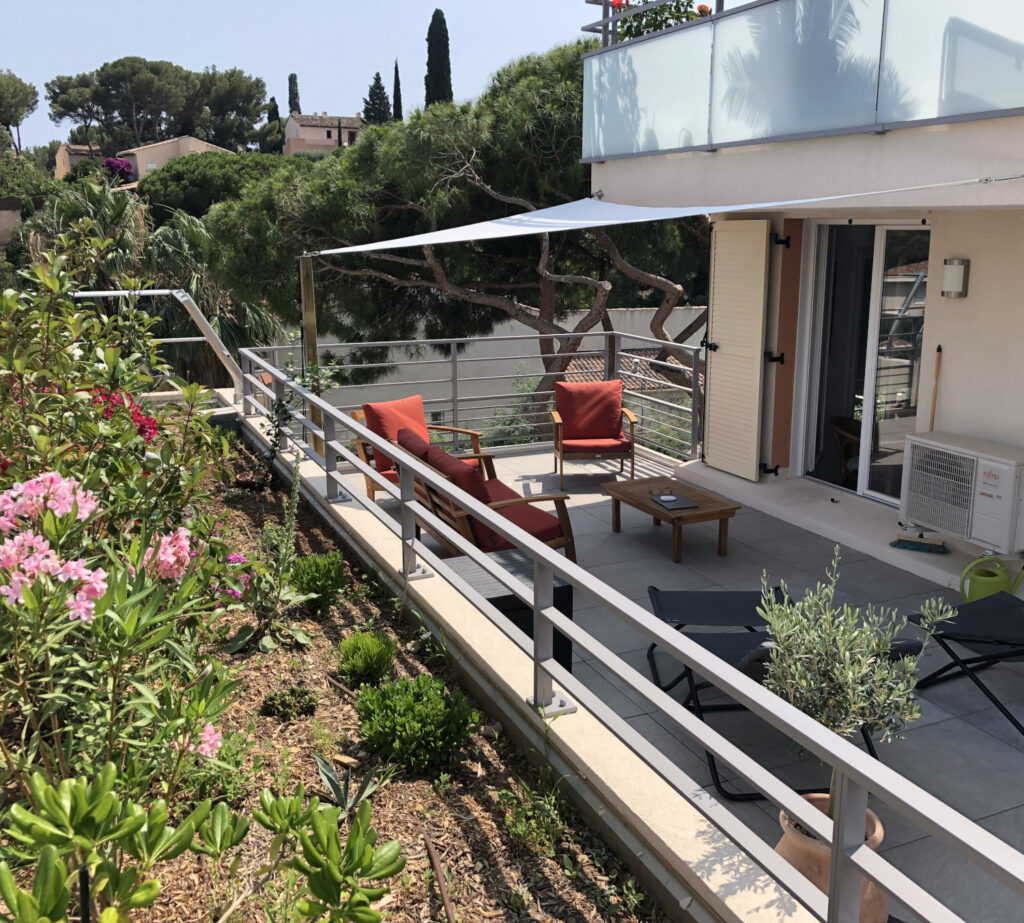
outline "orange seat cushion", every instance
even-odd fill
[[[563,421],[562,440],[583,439],[622,439],[622,381],[617,379],[607,381],[566,383],[555,382],[555,407]]]
[[[632,445],[628,438],[623,437],[618,439],[609,438],[597,439],[562,439],[562,446],[563,452],[568,454],[577,453],[584,453],[591,454],[598,453],[621,454],[628,454]]]
[[[426,442],[429,438],[423,407],[422,395],[414,395],[410,397],[387,402],[365,403],[362,408],[366,418],[366,425],[374,433],[388,440],[397,441],[399,432],[402,428],[407,428]],[[394,467],[392,459],[383,453],[375,450],[374,463],[377,471],[382,473]]]
[[[421,461],[427,461],[427,454],[431,444],[412,430],[407,427],[403,427],[397,434],[397,441],[400,446]]]
[[[468,493],[480,502],[487,503],[489,498],[487,492],[485,482],[479,470],[454,457],[438,446],[430,445],[426,454],[426,462],[454,483],[458,487]]]
[[[544,542],[561,537],[562,533],[560,520],[556,516],[532,504],[518,504],[495,511],[509,520],[537,539]],[[472,517],[470,521],[473,533],[479,547],[487,552],[512,549],[513,545],[489,527]],[[493,502],[521,498],[517,492],[498,480],[492,479],[484,482],[489,501]]]

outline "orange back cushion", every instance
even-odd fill
[[[555,406],[563,421],[563,439],[595,439],[622,438],[622,381],[617,379],[606,381],[565,383],[555,382]]]
[[[414,395],[410,397],[387,402],[365,403],[363,407],[367,427],[376,434],[391,441],[397,441],[400,430],[406,428],[425,441],[429,441],[429,433],[426,426],[422,395]],[[380,472],[391,470],[394,466],[391,458],[378,451],[374,455],[375,468]]]

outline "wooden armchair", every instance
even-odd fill
[[[487,455],[481,456],[481,465],[476,468],[465,465],[465,459],[450,455],[438,446],[429,444],[408,429],[402,429],[398,435],[397,444],[432,467],[466,492],[554,549],[563,549],[569,560],[576,561],[573,531],[566,504],[569,496],[562,494],[524,497],[493,476],[493,468],[488,477]],[[436,516],[480,549],[488,552],[510,549],[513,545],[435,488],[417,480],[417,496]],[[535,507],[540,503],[554,503],[555,515]]]
[[[624,462],[628,458],[631,464],[630,478],[635,478],[635,415],[622,405],[622,382],[618,378],[606,381],[569,383],[555,382],[555,410],[551,411],[554,428],[555,471],[560,475],[560,489],[564,489],[564,460],[619,458],[620,472],[624,470]],[[623,421],[628,422],[628,436],[624,432]]]
[[[481,452],[479,431],[426,423],[422,396],[416,395],[410,397],[388,402],[366,403],[361,410],[352,411],[351,417],[364,424],[374,433],[396,443],[400,429],[407,428],[429,443],[431,432],[442,432],[469,436],[473,453],[456,455],[465,464],[473,468],[482,467],[486,476],[490,478],[495,477],[493,458]],[[393,483],[397,483],[398,475],[391,458],[380,452],[375,452],[366,441],[356,438],[356,449],[359,459]],[[372,501],[380,487],[367,475],[365,479],[367,495]]]

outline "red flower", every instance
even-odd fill
[[[611,7],[617,12],[621,10],[624,5],[627,9],[630,5],[629,0],[611,0]]]
[[[711,15],[711,8],[705,4],[701,4],[697,6],[697,10],[698,16],[703,17]]]

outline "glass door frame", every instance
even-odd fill
[[[818,421],[816,417],[820,385],[816,371],[820,366],[825,306],[824,302],[828,252],[827,229],[832,226],[871,225],[875,231],[871,278],[860,451],[856,491],[830,484],[834,489],[847,491],[893,506],[899,506],[899,498],[868,488],[870,469],[874,412],[866,409],[873,408],[877,391],[878,347],[882,310],[886,233],[891,230],[932,230],[930,221],[901,219],[861,218],[806,219],[805,226],[812,232],[804,234],[803,265],[812,269],[803,276],[800,299],[798,358],[803,368],[794,399],[794,421],[801,421],[793,430],[792,458],[801,476],[807,476],[808,464],[815,454]]]

